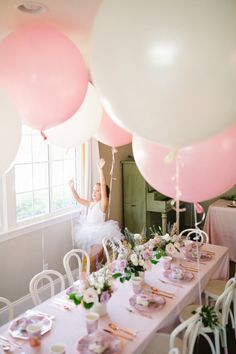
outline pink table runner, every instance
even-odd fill
[[[220,199],[210,205],[208,211],[204,227],[204,231],[208,233],[211,243],[213,244],[225,246],[229,248],[229,256],[232,261],[236,262],[236,207],[228,207],[229,204],[231,204],[231,201]]]
[[[200,264],[200,273],[194,273],[194,277],[191,281],[179,282],[183,287],[179,288],[161,283],[159,279],[163,279],[163,271],[160,264],[153,266],[152,270],[145,273],[145,281],[152,286],[168,291],[175,292],[175,297],[172,299],[166,299],[166,304],[160,311],[153,311],[152,315],[152,319],[128,312],[126,308],[130,308],[129,299],[133,294],[130,282],[121,285],[117,280],[118,289],[113,295],[108,304],[108,314],[110,315],[100,319],[99,326],[101,330],[106,327],[110,321],[117,323],[120,327],[129,328],[138,332],[137,337],[131,342],[126,342],[122,354],[141,354],[148,343],[156,331],[171,330],[176,325],[179,313],[186,305],[199,300],[199,294],[204,288],[209,280],[213,278],[227,278],[229,265],[228,248],[208,244],[205,248],[216,253],[211,260],[205,264]],[[50,353],[49,349],[52,344],[61,343],[65,345],[67,354],[76,354],[76,345],[79,339],[86,335],[86,331],[84,314],[84,310],[79,306],[69,311],[65,311],[52,307],[52,301],[48,300],[35,308],[54,316],[53,325],[52,330],[42,337],[41,347],[36,349],[30,347],[27,341],[22,345],[26,354],[45,353]],[[6,331],[7,326],[0,327],[0,334],[9,336]],[[186,263],[182,259],[180,263]],[[194,263],[187,263],[194,266]]]

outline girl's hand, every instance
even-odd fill
[[[101,158],[98,163],[98,166],[101,170],[103,168],[105,164],[105,160],[102,158]]]
[[[68,181],[69,186],[72,188],[74,188],[74,180],[72,179]]]

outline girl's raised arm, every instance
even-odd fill
[[[91,201],[81,198],[77,192],[74,187],[74,181],[72,178],[70,181],[69,179],[69,183],[68,181],[71,191],[71,192],[75,200],[82,205],[86,206],[87,207],[89,206],[90,202]]]

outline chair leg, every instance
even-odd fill
[[[214,332],[215,348],[216,354],[220,354],[220,337],[219,330],[215,329]]]
[[[208,305],[209,305],[209,298],[207,294],[205,294],[205,304]]]
[[[224,354],[228,354],[227,341],[227,337],[226,328],[223,328],[220,333],[221,338],[222,342],[222,345],[224,349]]]

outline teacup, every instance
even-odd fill
[[[182,269],[180,268],[179,268],[176,267],[172,269],[172,277],[175,279],[183,279],[183,274],[184,274]]]
[[[135,294],[139,294],[142,290],[142,289],[144,282],[143,278],[138,276],[134,276],[136,277],[133,277],[131,281],[132,287],[133,290]]]
[[[193,247],[193,241],[191,240],[186,240],[184,241],[185,249],[186,253],[191,252]]]
[[[98,326],[99,317],[100,317],[98,313],[94,312],[89,312],[91,313],[86,314],[86,326],[88,334],[95,332],[97,330]]]
[[[161,257],[160,261],[162,266],[164,270],[168,270],[172,268],[171,267],[172,257],[168,256],[165,256]]]
[[[40,345],[41,343],[41,327],[40,323],[32,323],[34,324],[29,324],[26,328],[27,333],[29,338],[29,342],[31,347],[36,347]]]

